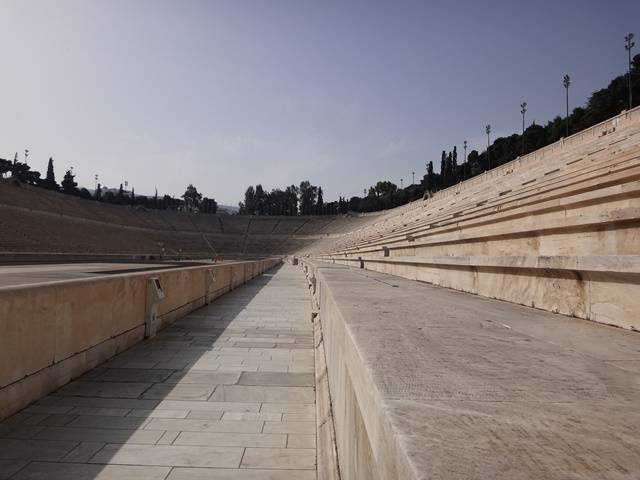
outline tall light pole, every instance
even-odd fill
[[[487,157],[488,169],[491,169],[490,156],[489,150],[490,144],[490,139],[491,127],[489,123],[485,128],[486,133],[487,137]]]
[[[400,182],[401,186],[400,184],[401,189],[403,189],[403,180],[401,177]]]
[[[467,140],[464,140],[463,145],[464,152],[463,165],[463,180],[466,180],[466,173],[467,153]]]
[[[25,161],[25,165],[29,164],[28,163],[29,150],[27,149],[25,149],[24,154]]]
[[[528,103],[524,102],[521,104],[522,124],[522,155],[524,155],[525,151],[525,114],[527,110],[527,104]]]
[[[99,178],[98,174],[95,174],[94,176],[95,184],[94,189],[97,190],[98,178]]]
[[[569,87],[571,83],[571,80],[569,75],[568,74],[563,77],[563,84],[565,88],[566,92],[566,137],[570,136],[569,135],[569,101],[568,103],[569,95]]]
[[[412,185],[416,184],[415,183],[415,173],[416,172],[412,171]]]
[[[632,64],[631,57],[631,49],[635,46],[635,42],[632,41],[634,37],[634,33],[629,33],[625,38],[626,43],[625,48],[628,53],[628,78],[629,100],[629,109],[631,109],[633,105],[632,98],[632,89],[631,68]]]

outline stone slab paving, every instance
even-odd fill
[[[313,336],[312,325],[305,313],[309,299],[302,272],[297,268],[285,265],[252,281],[161,331],[155,339],[141,343],[0,423],[0,479],[56,479],[281,480],[311,480],[316,478],[316,441]]]

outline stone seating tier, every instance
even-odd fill
[[[151,210],[99,203],[6,181],[0,181],[0,255],[16,255],[27,253],[68,254],[72,255],[85,254],[160,255],[164,250],[164,254],[197,257],[257,255],[285,255],[309,245],[318,239],[352,229],[354,225],[370,221],[366,218],[350,217],[340,218],[340,223],[330,235],[324,231],[337,217],[256,217],[233,215],[188,214],[169,210]]]
[[[625,327],[640,329],[636,313],[640,307],[640,273],[637,266],[640,253],[640,110],[635,108],[584,132],[436,194],[429,199],[390,211],[368,224],[336,239],[323,239],[306,249],[306,253],[322,260],[353,265],[552,311]]]

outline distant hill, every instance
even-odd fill
[[[218,213],[224,213],[221,211],[225,211],[230,214],[236,214],[240,211],[238,206],[232,206],[219,204],[218,207]]]

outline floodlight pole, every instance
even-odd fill
[[[631,52],[632,48],[635,46],[635,42],[632,41],[634,37],[634,33],[629,33],[625,38],[626,43],[625,48],[628,53],[628,75],[629,105],[629,109],[633,108],[632,93],[632,88],[631,67],[632,67]]]
[[[527,104],[528,103],[524,102],[521,104],[522,124],[522,155],[524,155],[525,151],[525,114],[527,110]]]
[[[566,92],[566,137],[570,136],[569,135],[569,101],[568,103],[569,96],[568,98],[569,87],[571,83],[571,80],[569,75],[565,75],[563,79],[563,84],[565,88]]]
[[[464,152],[463,165],[463,180],[466,180],[466,173],[467,153],[467,140],[464,140],[463,145]]]
[[[416,184],[415,183],[415,173],[416,172],[412,171],[412,185]]]
[[[489,149],[490,145],[490,140],[491,126],[489,123],[485,128],[486,133],[487,137],[487,156],[488,170],[492,169],[491,168],[490,157]]]

